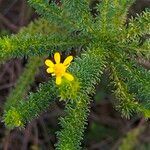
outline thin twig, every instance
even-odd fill
[[[11,31],[16,33],[18,31],[18,27],[12,23],[5,17],[1,14],[0,13],[0,18],[1,22],[3,22]]]

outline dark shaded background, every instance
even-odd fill
[[[107,75],[106,73],[102,80],[101,84],[96,87],[97,91],[96,95],[92,98],[95,100],[91,105],[91,110],[88,121],[88,126],[85,132],[83,144],[82,146],[89,150],[116,150],[120,144],[122,139],[127,132],[132,130],[143,126],[145,128],[140,134],[138,138],[138,143],[135,149],[140,150],[150,150],[150,128],[149,121],[146,121],[142,118],[135,116],[129,120],[121,117],[119,112],[116,112],[112,105],[113,97],[108,86],[106,86],[108,82]],[[29,124],[28,124],[24,130],[15,129],[11,131],[5,128],[4,124],[0,121],[0,150],[49,150],[47,149],[54,150],[54,145],[57,141],[55,132],[61,129],[58,124],[58,117],[64,115],[63,108],[64,110],[64,104],[56,101],[50,108],[46,113],[44,113],[38,118],[34,120]],[[31,21],[39,16],[27,5],[26,0],[0,0],[0,36],[9,35],[13,33],[17,33],[22,27],[27,25]],[[22,58],[24,59],[14,59],[9,61],[3,65],[0,66],[0,112],[2,117],[4,102],[5,104],[6,97],[15,85],[18,78],[21,74],[28,59]],[[150,7],[150,0],[137,0],[135,4],[130,8],[128,17],[134,16],[142,11],[147,7]],[[36,75],[35,79],[35,83],[32,85],[31,90],[35,90],[40,82],[45,82],[48,78],[42,66],[40,69],[40,74]],[[90,6],[92,7],[97,0],[93,0],[93,4]]]

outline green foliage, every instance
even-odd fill
[[[11,93],[7,99],[5,105],[5,110],[7,110],[11,107],[13,106],[14,108],[17,104],[18,106],[18,101],[20,101],[27,93],[29,89],[31,84],[33,83],[35,76],[35,74],[38,70],[40,65],[41,66],[43,62],[43,59],[37,56],[32,56],[34,57],[29,58],[29,62],[28,62],[24,71],[17,83],[16,87],[15,88]]]
[[[136,145],[137,143],[138,145],[138,137],[143,130],[143,127],[139,126],[141,127],[138,127],[134,129],[133,129],[127,133],[126,137],[124,137],[119,147],[119,150],[131,150],[135,149]]]
[[[62,6],[64,10],[63,12],[67,18],[69,18],[73,23],[75,20],[76,24],[75,22],[75,27],[80,30],[91,30],[91,27],[90,26],[86,26],[90,23],[91,23],[91,19],[92,19],[90,14],[89,3],[87,0],[81,0],[83,1],[77,0],[71,0],[73,1],[67,0],[63,0],[62,3],[63,6]],[[77,13],[72,13],[72,12],[76,12]]]
[[[45,111],[53,100],[54,100],[58,97],[65,102],[66,106],[65,110],[66,116],[60,119],[62,130],[57,133],[58,137],[58,142],[55,149],[66,150],[73,150],[80,149],[81,142],[86,123],[89,110],[90,99],[90,95],[94,94],[95,90],[95,86],[100,80],[101,75],[106,68],[110,71],[110,77],[113,84],[115,97],[117,98],[114,104],[116,108],[120,111],[122,116],[130,117],[136,113],[140,114],[146,118],[150,117],[150,110],[149,91],[150,87],[149,83],[150,77],[150,72],[138,64],[136,58],[139,56],[144,58],[149,58],[149,38],[141,42],[141,38],[145,33],[149,35],[149,9],[140,15],[130,20],[128,26],[125,25],[127,10],[134,1],[132,0],[124,1],[126,0],[104,0],[95,7],[99,13],[94,19],[90,12],[89,5],[90,2],[86,0],[81,1],[77,0],[67,1],[69,0],[62,0],[59,6],[53,2],[50,3],[49,0],[28,0],[30,5],[34,7],[36,10],[44,19],[40,19],[31,24],[23,29],[16,35],[0,38],[0,61],[2,62],[10,58],[27,56],[31,57],[35,56],[35,57],[54,54],[55,51],[70,53],[71,49],[78,55],[68,69],[72,73],[75,78],[75,80],[71,82],[63,79],[60,86],[56,86],[53,80],[47,82],[42,84],[37,92],[28,94],[27,98],[23,98],[25,90],[17,90],[21,87],[29,86],[30,82],[21,82],[26,81],[31,77],[33,80],[33,74],[37,68],[36,63],[33,62],[33,66],[29,66],[29,70],[27,69],[20,80],[22,85],[18,85],[14,91],[17,95],[12,97],[13,100],[6,103],[7,108],[4,113],[4,121],[6,125],[11,128],[18,127],[22,127],[33,119],[39,116],[41,112]],[[34,68],[29,76],[25,76],[26,71],[30,71],[32,67]]]
[[[149,48],[150,50],[150,44],[149,37],[144,36],[147,35],[149,35],[150,31],[150,20],[149,22],[150,15],[150,11],[148,8],[146,11],[139,15],[138,14],[136,18],[131,18],[131,20],[129,21],[127,29],[125,28],[123,33],[125,37],[126,41],[129,46],[130,50],[129,53],[134,53],[144,55],[149,59],[150,59],[150,53]]]
[[[62,127],[63,128],[61,132],[58,132],[58,136],[59,142],[58,140],[57,148],[55,149],[62,150],[66,150],[66,149],[70,150],[74,150],[81,149],[81,147],[80,147],[83,134],[83,132],[85,128],[87,118],[88,110],[89,98],[85,96],[87,95],[81,94],[83,95],[78,94],[78,97],[73,101],[71,101],[67,103],[65,113],[66,111],[66,117],[64,118],[60,118],[60,122]]]
[[[121,31],[123,26],[122,26],[125,22],[128,9],[134,1],[135,0],[104,0],[99,4],[98,4],[97,8],[100,14],[100,15],[97,16],[97,21],[98,25],[97,27],[101,26],[101,30],[103,30],[105,32],[109,31],[107,30],[112,30],[117,29],[119,31],[120,29]],[[121,19],[121,23],[120,21]]]
[[[86,122],[87,118],[87,115],[89,111],[88,106],[90,102],[89,98],[87,94],[92,94],[94,91],[94,86],[99,80],[99,78],[102,73],[102,71],[105,66],[105,54],[103,49],[101,49],[99,45],[91,45],[85,53],[81,55],[81,58],[76,58],[70,69],[70,71],[74,74],[77,79],[78,77],[77,84],[75,82],[71,83],[67,83],[71,86],[70,87],[62,85],[59,89],[61,96],[64,100],[69,98],[71,100],[67,103],[65,113],[66,111],[66,116],[67,117],[59,119],[61,120],[62,131],[58,132],[58,138],[59,140],[57,149],[62,150],[73,150],[80,149],[80,141],[81,141]],[[80,84],[75,92],[74,90],[74,86],[71,85],[78,85],[79,82]]]
[[[113,62],[111,63],[113,72],[114,72],[113,78],[115,82],[115,86],[116,84],[118,87],[119,93],[116,90],[116,93],[119,97],[123,95],[122,99],[120,98],[119,99],[122,100],[123,107],[126,110],[122,109],[119,110],[123,111],[123,114],[128,117],[129,113],[130,115],[129,111],[133,112],[132,111],[132,110],[137,109],[139,104],[146,108],[146,109],[150,109],[149,105],[150,100],[149,99],[150,95],[149,93],[150,85],[148,81],[150,80],[150,72],[147,70],[136,64],[134,58],[131,62],[129,59],[128,55],[125,55],[123,51],[122,54],[123,55],[117,55],[117,51],[114,56],[113,54]],[[122,92],[124,91],[124,95],[123,93],[119,96],[118,94],[119,94]],[[134,101],[133,105],[130,100],[132,100]],[[127,92],[134,93],[132,95]],[[114,78],[116,78],[116,82],[115,80]],[[124,100],[126,101],[123,102],[123,99]],[[120,81],[120,85],[119,83]],[[130,107],[131,105],[131,109]]]
[[[71,27],[71,29],[74,25],[68,18],[64,16],[63,9],[62,11],[61,7],[58,7],[54,2],[50,3],[49,4],[49,0],[28,0],[29,4],[34,8],[36,9],[37,13],[39,13],[41,15],[51,23],[53,23],[53,24],[61,26],[62,28],[66,28]]]
[[[122,115],[127,117],[128,119],[132,113],[137,109],[138,105],[138,104],[135,100],[134,96],[132,94],[128,93],[128,89],[126,84],[120,79],[114,66],[112,66],[112,71],[111,69],[112,76],[113,82],[114,80],[114,85],[116,88],[115,92],[114,90],[116,98],[119,100],[118,104],[116,104],[116,108],[122,112]]]
[[[40,20],[30,24],[29,27],[22,29],[19,34],[10,36],[11,37],[4,37],[0,38],[0,61],[10,59],[8,58],[16,57],[31,56],[36,55],[40,55],[53,53],[56,49],[61,48],[62,51],[73,46],[81,45],[87,43],[88,39],[85,39],[83,34],[82,36],[81,34],[75,37],[73,37],[67,33],[65,32],[67,31],[62,32],[61,28],[58,27],[48,23],[48,22],[42,19],[40,19]]]
[[[149,17],[150,19],[150,11],[148,10],[144,12],[140,15],[136,15],[138,16],[135,18],[131,18],[131,19],[128,25],[127,34],[127,38],[131,38],[129,39],[132,40],[136,39],[136,38],[141,36],[150,32],[149,26],[150,24]]]
[[[145,40],[141,47],[139,48],[141,49],[136,51],[138,52],[142,51],[143,54],[146,58],[147,59],[149,60],[150,58],[150,50],[149,52],[150,46],[150,40]]]
[[[7,127],[11,128],[18,127],[22,127],[26,124],[25,123],[32,121],[32,119],[33,119],[39,116],[39,114],[46,110],[46,108],[48,108],[50,103],[56,99],[57,95],[57,91],[54,83],[50,80],[49,82],[42,85],[43,84],[41,84],[37,93],[29,93],[31,94],[27,97],[27,101],[23,100],[17,100],[18,102],[17,106],[10,106],[9,110],[6,110],[5,114],[4,115],[4,121],[7,126]],[[16,115],[11,115],[14,114]]]
[[[77,79],[77,83],[73,83],[76,81],[70,83],[70,89],[65,83],[61,85],[59,89],[61,96],[64,99],[68,99],[66,98],[72,99],[76,98],[74,95],[78,96],[78,93],[79,91],[86,94],[90,94],[94,93],[94,85],[99,81],[99,77],[103,72],[104,67],[106,66],[105,63],[105,58],[107,55],[104,50],[100,45],[97,44],[93,45],[92,45],[87,48],[87,51],[80,55],[82,56],[75,59],[75,62],[73,62],[71,68],[70,66],[69,70]],[[77,90],[75,87],[79,88]],[[74,90],[75,90],[76,89],[76,94]],[[76,85],[78,86],[74,86],[75,85]]]

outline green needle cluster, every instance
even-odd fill
[[[134,2],[134,0],[104,0],[96,5],[96,8],[94,8],[97,12],[94,18],[92,14],[89,6],[92,1],[84,0],[62,0],[59,7],[54,1],[50,3],[49,0],[28,0],[29,4],[41,15],[41,18],[33,22],[28,26],[22,29],[18,34],[9,36],[4,36],[0,38],[0,62],[4,62],[9,59],[12,58],[28,56],[30,59],[22,75],[18,81],[16,86],[6,101],[3,119],[7,127],[11,128],[18,127],[25,127],[25,124],[38,117],[41,113],[47,109],[52,102],[59,98],[60,100],[65,102],[65,117],[60,117],[61,130],[57,132],[58,142],[56,145],[56,149],[61,150],[76,150],[81,149],[81,142],[86,124],[88,114],[90,110],[89,105],[91,101],[90,97],[95,91],[95,85],[101,82],[101,76],[106,69],[108,70],[114,95],[116,99],[114,103],[115,108],[119,111],[122,116],[129,118],[136,113],[141,116],[148,118],[150,117],[150,83],[150,71],[137,62],[137,58],[140,57],[145,60],[150,59],[150,42],[148,38],[142,41],[144,34],[150,34],[150,10],[148,9],[136,17],[130,19],[128,25],[126,23],[126,18],[129,8]],[[36,92],[25,96],[34,80],[34,76],[38,71],[38,69],[44,62],[43,56],[52,56],[56,51],[66,55],[71,52],[77,55],[74,60],[70,65],[68,69],[70,73],[74,76],[74,81],[68,81],[63,78],[61,85],[56,85],[53,77],[46,83],[42,83]]]

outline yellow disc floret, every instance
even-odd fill
[[[54,69],[54,73],[55,71],[56,76],[60,76],[64,75],[66,71],[66,67],[61,63],[59,64],[55,64]]]
[[[53,75],[51,76],[56,76],[56,84],[59,85],[61,84],[62,77],[64,76],[67,80],[72,81],[74,80],[74,78],[71,74],[66,72],[66,71],[70,64],[73,59],[73,56],[69,56],[65,59],[63,63],[60,62],[61,60],[60,54],[58,52],[54,54],[54,59],[56,63],[55,65],[51,60],[47,59],[45,62],[45,63],[49,68],[47,69],[47,73],[51,73]]]

